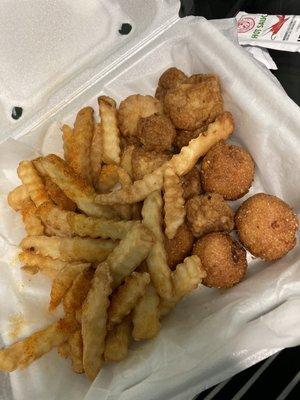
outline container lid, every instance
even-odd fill
[[[46,0],[42,1],[26,0],[0,1],[0,141],[9,136],[15,137],[27,132],[41,123],[53,113],[114,69],[178,20],[180,4],[179,0],[76,0]]]

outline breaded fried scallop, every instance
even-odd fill
[[[152,152],[144,150],[143,148],[135,147],[132,153],[132,158],[131,162],[132,164],[132,176],[134,180],[138,180],[143,178],[147,174],[149,174],[159,167],[171,158],[171,155],[167,154]]]
[[[221,141],[212,148],[207,153],[202,162],[201,169],[201,181],[204,191],[209,192],[219,193],[227,200],[235,200],[245,195],[251,186],[254,176],[254,163],[250,154],[243,148],[233,145],[226,144],[224,141]]]
[[[176,133],[175,129],[169,118],[163,115],[157,114],[152,115],[144,118],[140,118],[137,125],[137,136],[140,142],[145,150],[150,151],[162,152],[171,150]]]
[[[182,147],[187,146],[192,139],[196,138],[200,135],[207,130],[207,125],[204,125],[199,128],[193,131],[183,130],[177,130],[176,136],[174,141],[174,145],[178,152],[179,151],[180,151]]]
[[[296,234],[298,227],[298,223],[297,218],[291,207],[282,200],[274,196],[262,193],[258,193],[248,199],[241,205],[236,214],[235,218],[235,222],[239,238],[243,245],[254,255],[268,261],[279,259],[289,252],[296,245]]]
[[[189,130],[193,131],[200,127],[213,121],[223,110],[223,106],[222,99],[218,84],[212,81],[194,84],[180,84],[167,92],[164,101],[164,111],[170,118],[176,129]]]
[[[193,249],[193,254],[199,257],[206,272],[207,276],[203,279],[202,283],[208,287],[223,288],[229,288],[240,282],[246,274],[247,269],[246,250],[236,241],[235,241],[227,234],[217,232],[208,234],[203,237],[196,242]]]
[[[185,175],[182,178],[183,195],[184,199],[188,199],[194,196],[194,195],[198,195],[202,193],[202,191],[200,179],[200,172],[197,167],[198,166],[194,166],[191,171],[190,171]]]
[[[169,240],[165,235],[164,243],[167,256],[168,265],[172,270],[176,268],[177,264],[182,263],[184,259],[190,255],[192,250],[194,241],[194,237],[192,233],[186,224],[182,224],[178,229],[174,238]]]
[[[184,81],[188,77],[182,71],[174,67],[171,67],[164,72],[159,79],[158,84],[158,86],[156,90],[155,97],[160,100],[163,100],[168,90],[176,86],[180,83]]]
[[[222,231],[229,232],[233,229],[234,223],[233,219],[234,215],[232,210],[228,204],[224,200],[220,194],[207,193],[203,195],[194,196],[186,202],[186,206],[187,220],[192,232],[195,237],[200,237],[211,232]]]

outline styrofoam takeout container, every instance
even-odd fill
[[[102,92],[112,96],[118,101],[132,93],[153,94],[160,73],[173,64],[188,73],[213,72],[221,77],[225,106],[234,116],[236,129],[232,139],[249,149],[256,163],[256,178],[248,196],[260,191],[278,195],[300,212],[299,178],[300,174],[300,110],[286,95],[272,76],[237,45],[234,20],[210,22],[198,17],[178,18],[179,2],[174,0],[135,0],[119,1],[89,0],[81,1],[61,0],[40,2],[16,0],[0,4],[0,149],[0,289],[2,304],[0,311],[0,335],[5,345],[44,326],[59,316],[61,310],[52,316],[47,312],[50,284],[48,278],[38,275],[30,278],[20,271],[16,256],[17,246],[24,234],[20,217],[9,208],[6,201],[7,193],[18,184],[16,169],[19,161],[51,152],[62,154],[60,127],[63,122],[72,123],[77,110],[88,103],[97,109],[96,97]],[[92,385],[85,378],[72,372],[67,361],[59,358],[54,350],[23,371],[0,375],[1,398],[9,400],[38,399],[85,400],[190,399],[197,393],[285,347],[300,344],[300,252],[299,246],[287,256],[272,265],[249,257],[248,278],[230,290],[217,290],[201,287],[181,302],[163,322],[161,332],[155,340],[133,344],[128,358],[120,363],[105,366]],[[23,107],[23,114],[17,122],[10,117],[13,106]],[[126,37],[117,33],[122,23],[130,23],[133,29]],[[19,321],[18,330],[13,339],[10,333],[15,320]]]

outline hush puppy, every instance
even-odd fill
[[[234,145],[227,144],[223,141],[221,141],[208,151],[202,162],[201,169],[201,181],[204,191],[218,193],[226,200],[235,200],[244,196],[249,191],[254,177],[254,163],[251,156],[246,150]]]
[[[192,250],[194,241],[194,237],[192,233],[186,224],[182,224],[178,229],[174,238],[169,240],[165,235],[164,242],[165,248],[167,256],[168,266],[173,270],[176,268],[177,264],[182,263],[185,258],[190,255]]]
[[[220,194],[207,193],[203,195],[194,196],[186,202],[186,206],[187,220],[192,232],[195,237],[200,237],[211,232],[221,231],[230,232],[234,226],[234,215],[232,210],[228,204],[224,200]]]
[[[220,232],[207,234],[196,242],[193,249],[193,254],[199,257],[206,272],[207,276],[203,279],[202,283],[208,287],[223,288],[229,288],[240,282],[246,274],[247,268],[246,251],[238,242],[233,240],[228,234],[218,233]]]
[[[253,255],[268,261],[279,259],[289,252],[296,245],[296,234],[298,227],[298,223],[297,218],[290,206],[280,199],[275,196],[262,193],[258,193],[248,199],[241,205],[236,214],[235,221],[238,235],[241,242]]]
[[[158,84],[155,95],[156,98],[162,101],[164,98],[168,90],[176,86],[187,79],[187,76],[180,70],[174,67],[171,67],[164,72],[159,79]]]

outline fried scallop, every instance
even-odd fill
[[[183,196],[186,200],[194,196],[194,195],[198,195],[202,193],[202,189],[200,179],[200,172],[196,165],[194,166],[191,171],[190,171],[185,175],[182,178]]]
[[[193,131],[183,130],[177,130],[176,132],[176,136],[174,140],[174,146],[178,152],[179,151],[180,151],[182,147],[187,146],[191,140],[196,138],[200,135],[207,130],[207,125],[204,125],[199,128]]]
[[[250,154],[243,148],[233,145],[226,144],[224,141],[221,141],[208,151],[201,164],[201,181],[204,191],[218,193],[226,200],[235,200],[244,196],[250,189],[254,176],[254,163]]]
[[[234,226],[234,215],[232,210],[228,204],[225,201],[221,195],[214,193],[207,193],[203,195],[194,196],[187,201],[186,206],[186,212],[188,224],[194,236],[198,238],[208,233],[219,231],[230,232]]]
[[[184,259],[190,255],[192,250],[194,241],[194,237],[192,233],[186,224],[182,224],[178,229],[174,238],[169,240],[165,235],[164,242],[165,248],[167,256],[168,266],[173,270],[176,268],[177,264],[182,263]]]
[[[221,95],[218,84],[212,81],[194,84],[180,84],[167,92],[164,101],[164,113],[169,116],[176,129],[189,130],[193,131],[200,127],[213,121],[223,110],[223,104]]]
[[[127,136],[136,136],[137,125],[140,118],[144,118],[156,113],[162,112],[161,104],[158,100],[153,97],[149,95],[144,96],[139,94],[135,94],[129,96],[121,102],[119,107],[118,114],[118,125],[122,135]]]
[[[148,151],[162,152],[169,151],[172,149],[174,139],[176,135],[176,131],[170,119],[163,115],[157,114],[152,115],[144,118],[140,118],[137,125],[137,136],[143,148]]]
[[[233,240],[228,234],[218,232],[207,234],[196,242],[193,249],[193,254],[198,256],[200,258],[202,265],[208,275],[203,279],[202,283],[208,287],[223,288],[229,288],[240,282],[246,274],[247,268],[246,251],[238,242]]]
[[[241,205],[236,214],[235,220],[238,236],[242,244],[254,255],[268,261],[279,259],[289,252],[296,244],[296,234],[298,227],[298,220],[291,207],[278,197],[262,193],[258,193],[248,199]]]
[[[139,147],[135,147],[132,153],[132,157],[131,161],[132,165],[132,176],[134,180],[142,179],[145,175],[149,174],[159,167],[171,158],[171,155],[167,154],[153,152],[147,151]]]
[[[213,82],[216,88],[216,90],[221,91],[220,84],[220,82],[218,76],[214,74],[193,74],[184,81],[183,83],[195,84],[200,83],[204,83]]]
[[[159,79],[158,84],[155,95],[156,99],[163,100],[168,90],[176,86],[181,83],[187,79],[187,76],[180,70],[174,67],[171,67],[164,72]]]

